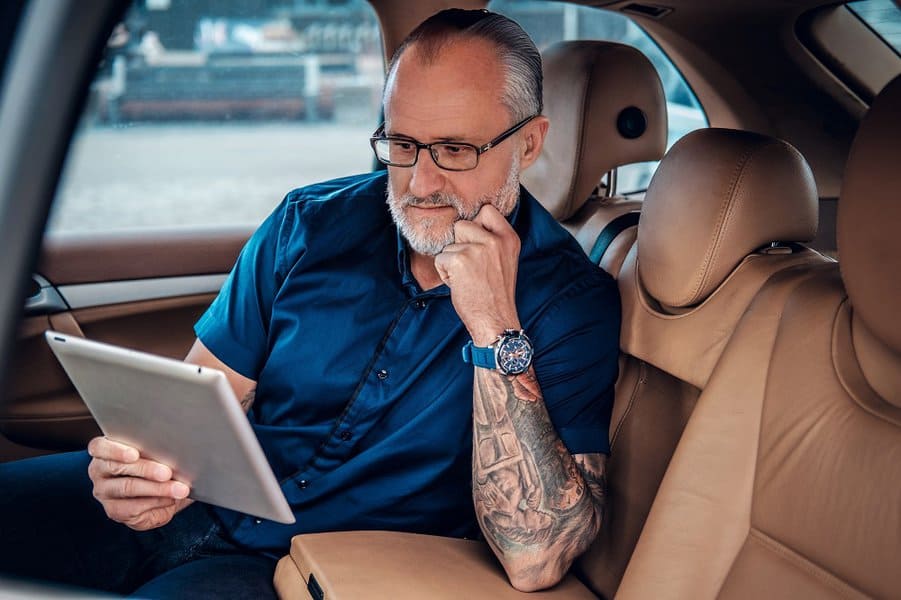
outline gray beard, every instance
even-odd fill
[[[441,192],[422,198],[406,193],[397,198],[389,181],[387,202],[392,218],[402,235],[413,251],[423,255],[435,256],[441,253],[447,245],[454,243],[454,231],[452,225],[445,226],[436,219],[428,218],[420,219],[416,227],[407,216],[404,209],[410,206],[452,206],[457,212],[456,220],[473,220],[483,205],[492,203],[506,218],[511,213],[518,199],[519,185],[519,162],[517,157],[509,170],[507,178],[503,185],[493,192],[480,197],[474,208],[467,213],[461,200],[455,195]]]

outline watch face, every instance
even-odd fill
[[[499,344],[497,351],[497,365],[500,370],[507,374],[514,375],[523,373],[528,369],[531,364],[533,351],[530,341],[523,335],[507,337]]]

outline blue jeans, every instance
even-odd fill
[[[90,458],[86,452],[75,452],[0,464],[0,575],[55,582],[146,598],[276,598],[272,582],[275,560],[244,550],[231,540],[205,504],[196,502],[176,515],[167,526],[145,532],[138,532],[108,519],[99,503],[94,499],[87,469]]]

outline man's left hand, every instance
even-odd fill
[[[520,248],[520,239],[510,224],[492,204],[485,204],[472,221],[460,220],[454,224],[455,242],[447,246],[435,259],[435,267],[443,282],[450,288],[452,304],[477,346],[486,346],[492,343],[504,329],[520,329],[520,325],[515,302],[516,281]]]

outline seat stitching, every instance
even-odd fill
[[[619,421],[610,442],[611,452],[612,453],[620,432],[633,408],[636,401],[638,390],[641,384],[646,381],[646,370],[647,364],[644,360],[639,360],[639,374],[629,399],[626,409]]]
[[[800,569],[846,598],[864,598],[868,596],[798,552],[760,530],[751,526],[749,533],[750,541],[755,542],[761,547],[777,555],[793,566]]]
[[[715,260],[715,256],[723,236],[724,225],[732,208],[736,192],[748,161],[755,149],[751,148],[745,150],[739,158],[729,184],[726,201],[721,204],[717,217],[713,234],[709,242],[702,262],[700,276],[684,303],[689,304],[694,302],[709,277],[711,263]]]
[[[838,307],[833,318],[831,340],[831,357],[833,370],[840,384],[850,399],[852,403],[873,417],[897,427],[901,425],[901,421],[894,415],[881,412],[864,397],[865,392],[853,387],[848,380],[848,369],[839,362],[840,352],[837,346],[840,334],[839,329],[842,325],[842,314],[843,310],[849,310],[849,300],[846,290],[844,298]],[[864,382],[870,394],[874,397],[879,398],[881,402],[895,409],[894,405],[881,398],[877,392],[871,388],[864,378]],[[852,316],[848,315],[846,318],[850,320]],[[861,369],[858,363],[857,369]]]
[[[730,227],[735,217],[738,212],[738,208],[746,201],[745,192],[743,185],[744,180],[750,171],[750,165],[760,158],[763,152],[771,147],[781,145],[777,142],[773,141],[764,144],[753,151],[746,161],[740,177],[736,185],[734,200],[731,204],[721,228],[716,251],[713,256],[713,262],[716,263],[719,257],[718,251],[721,243],[726,237],[726,232]],[[706,272],[705,283],[713,271],[713,267]]]

